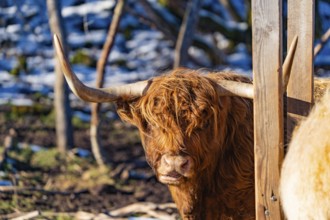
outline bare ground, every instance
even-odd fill
[[[136,129],[117,120],[104,122],[101,136],[105,153],[110,161],[106,169],[98,168],[91,158],[79,160],[78,165],[72,164],[70,159],[61,160],[61,164],[51,168],[35,167],[29,163],[19,161],[10,167],[2,167],[0,179],[5,179],[11,182],[14,188],[0,186],[0,200],[2,204],[0,208],[0,218],[15,212],[27,212],[35,210],[57,212],[74,212],[83,211],[93,213],[105,213],[127,205],[139,202],[165,203],[172,202],[168,189],[157,181],[151,169],[145,160],[143,148],[140,143]],[[13,109],[4,108],[0,113],[0,147],[12,127],[17,133],[16,142],[39,145],[51,150],[56,146],[54,129],[50,112],[28,114],[24,113],[13,114]],[[89,133],[88,124],[77,122],[75,126],[74,139],[76,147],[90,150]],[[75,150],[68,152],[69,159],[73,157]],[[173,209],[168,212],[177,212]],[[92,173],[96,170],[96,174]]]

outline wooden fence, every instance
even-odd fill
[[[288,11],[287,30],[283,30],[283,14],[282,0],[252,0],[253,65],[254,85],[254,107],[255,151],[255,176],[256,198],[256,213],[257,219],[272,219],[277,220],[283,218],[280,206],[279,193],[279,184],[280,170],[284,154],[284,146],[285,140],[291,138],[291,132],[295,124],[285,118],[299,118],[304,117],[308,113],[313,102],[313,53],[314,31],[314,8],[315,0],[288,0]],[[290,45],[295,35],[298,35],[298,42],[286,96],[283,95],[282,78],[282,74],[283,36],[287,36],[287,45]]]

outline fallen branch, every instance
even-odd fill
[[[103,213],[97,214],[90,213],[88,212],[80,211],[75,214],[74,219],[79,220],[125,220],[125,218],[114,218],[110,216]]]
[[[176,204],[172,203],[157,204],[149,202],[144,202],[142,203],[137,203],[133,204],[111,211],[107,214],[101,213],[96,214],[82,211],[79,211],[75,213],[71,212],[45,212],[37,210],[25,213],[16,212],[14,213],[4,215],[0,215],[0,219],[23,220],[34,219],[32,218],[39,217],[49,218],[58,217],[73,217],[78,220],[124,220],[139,213],[140,217],[155,218],[161,220],[173,220],[178,219],[178,214],[176,214]]]
[[[49,212],[51,211],[46,212],[40,211],[40,216],[41,216],[53,219],[53,217],[74,217],[76,214],[77,213],[71,212]],[[61,219],[62,219],[62,218],[58,218]],[[63,218],[64,219],[66,218]]]
[[[35,210],[37,211],[32,211],[27,213],[19,212],[9,213],[11,214],[0,215],[0,219],[9,219],[14,220],[29,219],[37,217],[39,217],[43,219],[45,219],[41,217],[46,217],[46,219],[50,218],[53,219],[53,217],[75,217],[77,213],[67,212],[45,212],[39,211]]]
[[[25,187],[9,186],[0,186],[0,192],[12,192],[19,193],[23,191],[40,192],[47,194],[53,194],[70,195],[75,194],[75,195],[88,192],[87,190],[83,190],[75,192],[59,191],[52,191],[39,188],[29,188]]]
[[[151,217],[163,220],[175,220],[177,216],[176,214],[170,214],[168,213],[168,209],[176,209],[175,203],[158,204],[147,202],[143,202],[141,203],[137,203],[126,206],[109,212],[109,215],[113,217],[125,217],[130,216],[134,214],[143,214],[149,216],[147,217]]]
[[[39,216],[40,212],[38,211],[31,211],[33,212],[23,213],[19,216],[11,219],[12,220],[24,220],[31,219],[35,217]]]

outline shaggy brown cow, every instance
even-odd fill
[[[308,219],[323,220],[330,219],[330,91],[329,91],[315,107],[307,118],[296,131],[290,144],[289,149],[284,161],[281,174],[280,188],[282,204],[286,215],[289,220],[300,219]]]
[[[252,104],[251,100],[236,97],[220,96],[217,90],[217,80],[226,79],[248,82],[246,78],[231,73],[225,74],[211,74],[203,76],[192,70],[182,69],[177,69],[168,74],[154,79],[144,96],[132,101],[118,101],[118,112],[122,119],[136,125],[139,129],[147,160],[155,172],[159,181],[168,185],[174,200],[182,216],[189,219],[220,219],[220,213],[237,219],[244,218],[250,218],[254,216],[254,175],[253,144],[253,127]]]
[[[225,218],[240,219],[251,219],[255,218],[254,171],[253,128],[253,113],[252,100],[235,96],[233,95],[243,95],[251,98],[252,84],[249,78],[231,73],[211,73],[204,75],[196,71],[188,69],[177,69],[164,76],[156,77],[150,80],[124,86],[99,89],[94,89],[83,85],[71,70],[68,62],[62,53],[60,43],[55,36],[55,47],[66,78],[71,88],[76,95],[86,101],[97,102],[117,101],[118,111],[121,118],[138,127],[141,137],[147,160],[154,171],[159,181],[168,185],[174,200],[183,219],[208,219],[212,220]]]

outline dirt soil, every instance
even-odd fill
[[[15,185],[24,190],[16,190],[0,191],[0,201],[7,202],[8,206],[0,205],[0,214],[2,215],[14,212],[18,210],[26,212],[36,210],[60,212],[72,212],[83,211],[95,213],[103,213],[134,203],[144,201],[159,203],[173,202],[166,186],[158,182],[155,177],[152,170],[147,163],[145,159],[144,152],[139,140],[137,130],[129,125],[125,125],[119,119],[112,122],[106,121],[102,126],[102,143],[104,147],[105,154],[110,161],[108,167],[107,171],[113,182],[105,184],[101,182],[98,185],[99,178],[93,180],[93,176],[87,180],[83,177],[85,164],[77,168],[81,170],[82,176],[78,181],[79,187],[74,185],[74,181],[70,184],[66,178],[64,182],[62,171],[67,169],[62,166],[46,169],[40,169],[32,167],[28,164],[20,163],[16,163],[14,168],[9,169],[9,173],[3,174]],[[51,149],[56,146],[55,137],[55,130],[52,123],[48,121],[50,116],[40,115],[18,114],[13,117],[12,112],[4,111],[0,111],[0,146],[3,146],[4,141],[9,132],[12,127],[17,133],[15,141],[22,143],[39,145]],[[74,142],[76,147],[90,150],[89,131],[88,124],[80,124],[75,126],[74,131]],[[0,168],[0,171],[8,172],[5,168]]]

